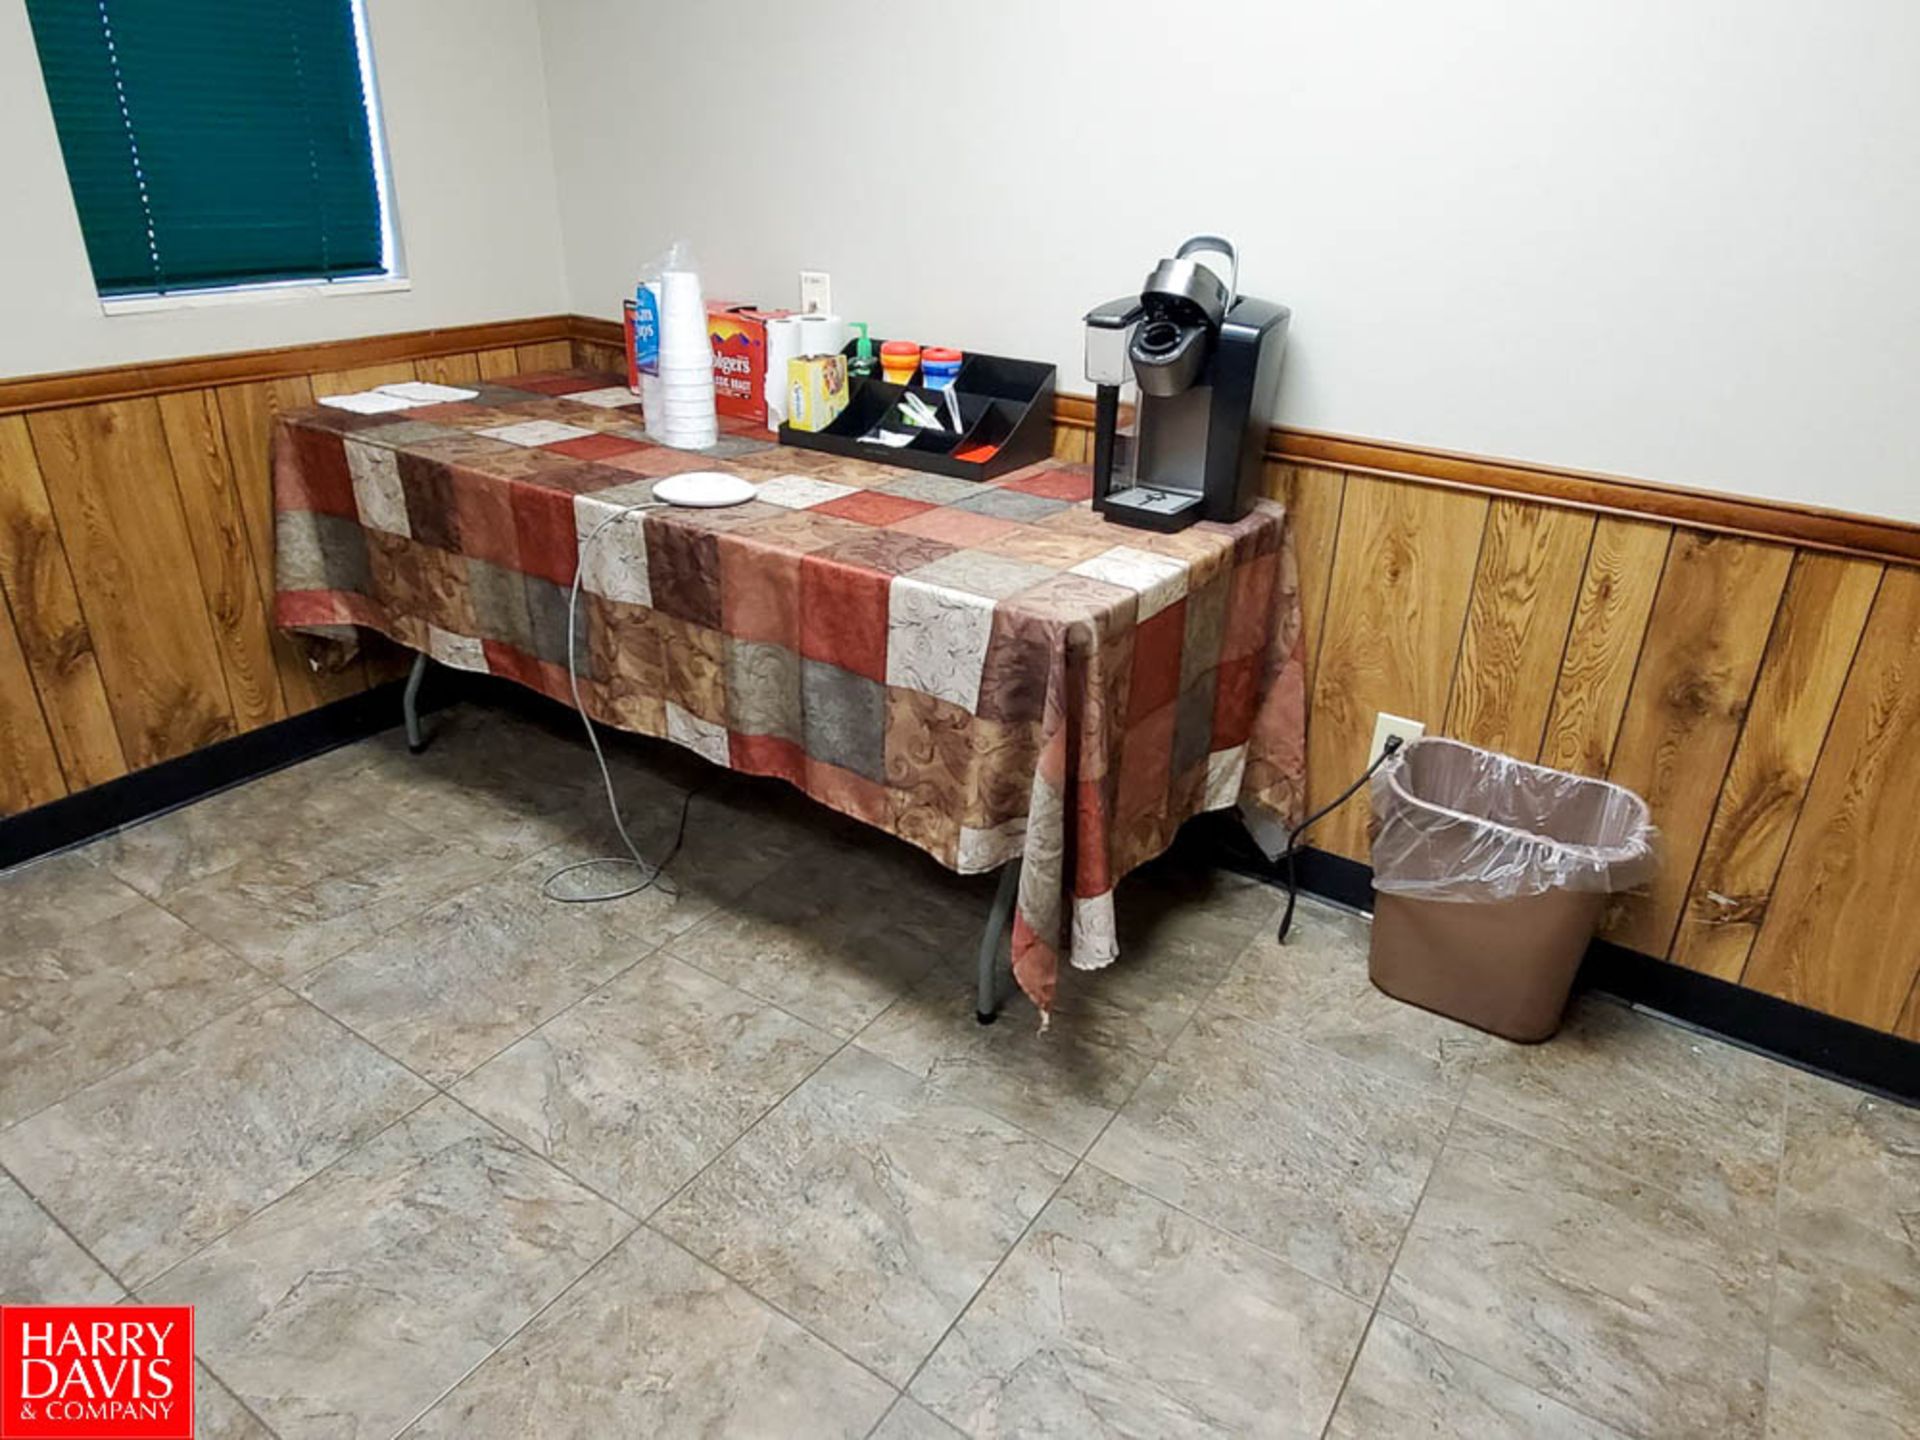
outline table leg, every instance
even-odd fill
[[[417,755],[424,751],[428,743],[423,734],[417,706],[419,692],[429,664],[429,656],[424,652],[416,652],[406,683],[402,699],[404,724],[410,753]]]
[[[1021,862],[1014,859],[1003,866],[981,941],[978,960],[977,1001],[976,1018],[981,1025],[992,1024],[997,1018],[1001,1005],[998,961],[1002,942],[1007,935],[1017,894]]]

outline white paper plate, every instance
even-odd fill
[[[678,506],[709,508],[729,506],[752,500],[758,492],[755,485],[737,476],[719,472],[700,472],[696,471],[673,475],[662,479],[655,484],[652,491],[653,498]]]

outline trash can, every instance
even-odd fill
[[[1436,737],[1413,740],[1375,774],[1372,784],[1372,859],[1376,897],[1369,974],[1376,987],[1397,998],[1520,1042],[1543,1041],[1557,1030],[1578,968],[1608,894],[1641,885],[1652,876],[1654,832],[1644,800],[1624,787],[1539,766],[1452,740]]]

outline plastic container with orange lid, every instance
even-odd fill
[[[904,385],[910,384],[921,363],[921,347],[913,342],[891,340],[883,343],[880,348],[880,356],[883,378],[888,383]]]

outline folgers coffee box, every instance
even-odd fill
[[[766,424],[767,321],[789,315],[790,311],[761,309],[712,299],[707,303],[709,336],[713,352],[716,409],[719,414],[745,419],[760,425]]]

